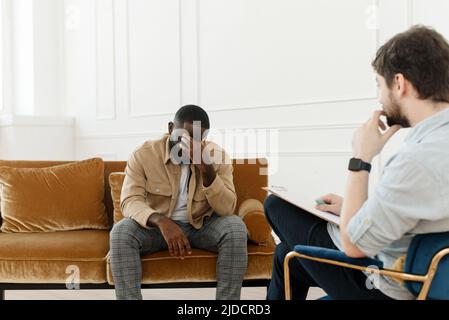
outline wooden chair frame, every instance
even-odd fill
[[[426,274],[424,275],[416,275],[388,269],[380,269],[369,267],[365,267],[342,262],[326,259],[313,257],[301,254],[295,251],[289,252],[285,258],[284,263],[284,273],[285,295],[286,300],[291,300],[290,270],[289,265],[290,260],[294,258],[301,258],[323,263],[372,273],[387,276],[396,279],[407,281],[422,282],[423,286],[416,300],[426,300],[430,288],[440,262],[445,256],[449,255],[449,248],[446,248],[439,251],[433,258]]]

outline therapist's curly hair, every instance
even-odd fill
[[[418,93],[420,99],[427,100],[431,100],[435,102],[449,102],[449,44],[443,36],[432,28],[418,25],[413,27],[406,32],[398,34],[390,40],[378,50],[376,57],[372,63],[373,67],[378,74],[384,77],[389,88],[391,88],[396,74],[401,74],[409,81],[410,81]]]

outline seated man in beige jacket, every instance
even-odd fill
[[[233,180],[233,168],[230,159],[217,145],[204,139],[210,127],[207,113],[199,106],[189,105],[181,108],[176,114],[173,122],[169,122],[168,129],[169,133],[159,140],[146,142],[131,155],[125,171],[126,175],[121,194],[121,207],[125,218],[114,226],[111,232],[110,243],[110,259],[117,299],[141,299],[141,278],[142,274],[140,255],[169,249],[170,254],[182,259],[191,253],[191,247],[218,252],[218,257],[216,270],[217,278],[216,299],[239,299],[243,279],[247,266],[247,229],[242,220],[234,214],[237,200]]]

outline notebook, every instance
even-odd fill
[[[322,219],[334,224],[338,226],[340,225],[340,217],[332,213],[326,212],[322,212],[314,208],[316,204],[314,199],[308,199],[300,195],[299,192],[295,192],[290,190],[285,187],[279,186],[271,186],[269,187],[263,187],[262,189],[268,192],[273,194],[297,207],[302,209]]]

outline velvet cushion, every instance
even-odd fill
[[[265,216],[264,211],[253,211],[248,213],[247,213],[243,219],[244,222],[247,227],[249,240],[257,244],[263,246],[267,246],[272,237],[271,232],[271,228],[268,223]]]
[[[2,283],[64,283],[72,276],[79,277],[80,283],[106,283],[106,259],[109,247],[109,232],[105,230],[81,230],[79,231],[71,231],[46,233],[0,233],[0,278]]]
[[[192,249],[192,255],[186,256],[184,260],[169,255],[168,251],[164,251],[151,254],[145,254],[141,256],[142,266],[142,284],[149,284],[172,283],[199,282],[212,282],[216,281],[216,274],[217,254],[209,251],[197,249]],[[273,258],[274,242],[270,242],[267,247],[260,246],[253,244],[248,244],[248,265],[244,280],[271,279],[272,262]],[[108,268],[107,274],[108,284],[114,284],[113,279],[108,258],[107,268]]]
[[[22,168],[0,167],[1,198],[1,215],[3,220],[1,231],[6,233],[19,232],[49,232],[88,229],[108,229],[108,220],[103,201],[104,193],[104,164],[102,159],[96,158],[78,162],[46,168]]]
[[[121,172],[117,172],[115,173],[111,173],[109,177],[109,182],[111,191],[111,195],[113,204],[113,220],[114,224],[117,223],[124,218],[121,210],[120,203],[120,199],[122,186],[125,178],[125,174]]]
[[[249,239],[253,242],[260,245],[267,245],[272,238],[271,232],[272,230],[267,221],[264,212],[263,204],[259,200],[253,199],[247,199],[241,203],[238,213],[244,222],[247,227]]]

